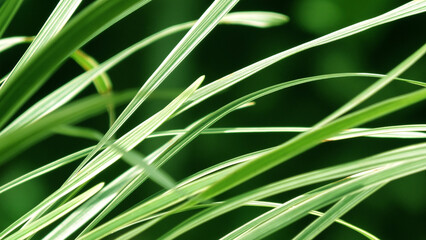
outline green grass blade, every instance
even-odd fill
[[[96,141],[98,141],[103,135],[102,133],[96,130],[89,128],[80,127],[68,125],[62,125],[57,127],[52,130],[54,133],[72,137],[84,138]]]
[[[46,114],[58,108],[69,101],[79,93],[93,81],[97,77],[122,61],[134,53],[155,42],[170,35],[189,29],[195,24],[195,20],[190,22],[184,23],[172,26],[150,36],[127,48],[93,69],[83,74],[64,85],[59,88],[32,106],[26,111],[18,117],[1,132],[2,134],[5,132],[25,125],[40,118]],[[237,22],[238,12],[232,13],[231,18],[233,22]],[[228,18],[227,15],[221,20],[220,24],[225,24]],[[264,14],[277,14],[267,12]],[[253,16],[257,16],[258,14],[254,12]],[[243,16],[247,17],[247,13]],[[230,25],[232,21],[228,21]]]
[[[113,101],[117,104],[122,104],[130,99],[133,92],[125,92],[108,97],[102,96],[90,96],[69,105],[51,114],[28,126],[14,130],[0,136],[0,142],[3,142],[0,146],[0,163],[3,163],[8,160],[18,152],[47,137],[52,134],[51,129],[64,124],[70,124],[75,123],[96,115],[104,111],[106,105]]]
[[[12,37],[0,39],[0,53],[8,49],[20,44],[27,43],[31,42],[33,39],[33,37],[17,36],[16,37]]]
[[[261,11],[243,11],[239,12],[234,12],[227,15],[222,19],[223,24],[241,25],[246,26],[250,26],[262,28],[267,28],[281,25],[289,21],[288,17],[282,14],[278,13]]]
[[[134,98],[123,111],[99,143],[97,148],[86,158],[82,165],[89,161],[96,153],[98,149],[104,145],[122,125],[144,101],[186,57],[207,35],[232,8],[234,7],[238,0],[215,0],[212,4],[203,14],[200,18],[169,54],[155,71],[140,89]]]
[[[333,137],[326,140],[329,141],[333,141],[353,138],[358,137],[390,138],[402,138],[406,139],[415,138],[426,138],[426,128],[426,124],[417,124],[413,125],[402,125],[374,128],[355,128],[346,130]],[[209,128],[204,130],[199,134],[232,134],[255,133],[299,133],[311,130],[309,127],[230,127],[228,128]],[[188,131],[184,129],[177,129],[175,130],[159,131],[152,134],[147,138],[155,138],[160,137],[182,135]]]
[[[102,188],[104,184],[100,183],[70,201],[62,206],[57,208],[43,217],[25,227],[25,228],[19,230],[6,238],[6,240],[19,239],[23,239],[28,237],[36,233],[58,219],[75,209],[78,206],[94,195],[96,193]]]
[[[28,181],[45,174],[52,171],[65,165],[73,162],[87,155],[93,148],[94,147],[90,147],[85,149],[84,149],[57,160],[43,166],[30,172],[19,177],[0,187],[0,194],[8,190]]]
[[[291,177],[259,188],[234,197],[226,201],[221,205],[207,209],[197,214],[186,220],[162,236],[166,239],[170,239],[175,238],[195,227],[216,217],[233,210],[249,202],[265,198],[288,191],[313,184],[343,177],[375,168],[379,168],[391,164],[397,164],[424,158],[426,151],[426,143],[423,143],[398,149],[373,156],[360,160],[355,161],[309,172]],[[264,155],[274,149],[271,149],[263,154]],[[234,169],[239,167],[237,165]],[[254,156],[257,158],[260,156]]]
[[[1,5],[0,10],[0,38],[2,37],[4,33],[7,28],[18,10],[23,2],[23,0],[7,0]]]
[[[71,56],[84,70],[89,71],[99,66],[99,63],[92,57],[87,54],[81,50],[76,50]],[[113,93],[113,87],[111,81],[108,75],[104,72],[97,77],[93,79],[94,86],[99,94],[104,95],[108,95]],[[109,117],[110,127],[115,120],[115,112],[114,105],[107,106],[107,110]]]
[[[136,166],[141,169],[143,169],[146,174],[155,182],[161,186],[166,189],[173,189],[176,185],[176,183],[171,176],[164,171],[159,168],[154,167],[150,165],[150,164],[146,162],[144,156],[134,151],[130,151],[126,153],[123,153],[123,160],[130,164],[132,166]]]
[[[8,79],[21,71],[24,66],[39,49],[46,45],[48,41],[52,39],[64,26],[66,24],[81,2],[81,0],[61,0],[57,5],[43,26],[40,31],[34,39],[29,47],[16,65],[9,76],[5,81],[3,86],[7,86]]]
[[[0,127],[2,127],[11,117],[44,83],[70,54],[104,30],[110,26],[144,5],[150,0],[129,0],[125,1],[119,0],[101,0],[93,3],[87,7],[76,16],[52,39],[45,45],[23,65],[20,71],[15,72],[2,87],[0,90],[0,111],[2,114],[0,117]]]
[[[199,89],[188,101],[176,115],[186,110],[213,95],[241,81],[263,69],[277,62],[290,56],[305,50],[341,39],[383,24],[426,11],[426,1],[411,1],[393,10],[376,17],[360,22],[336,31],[313,40],[284,51],[259,61],[213,82]]]
[[[367,189],[360,192],[349,195],[343,198],[329,209],[325,213],[325,214],[317,219],[296,236],[293,240],[300,240],[304,239],[309,240],[315,237],[330,225],[343,215],[383,186],[384,185],[378,185],[380,186],[375,186]]]
[[[359,176],[350,177],[345,180],[329,186],[325,189],[300,203],[296,205],[291,204],[283,209],[277,208],[257,218],[252,224],[255,224],[255,227],[248,229],[241,235],[237,237],[240,239],[259,239],[267,236],[299,219],[307,214],[312,209],[320,208],[329,204],[341,198],[346,195],[369,187],[373,187],[402,177],[422,171],[426,169],[426,159],[424,158],[419,160],[385,167],[382,169],[370,171]]]

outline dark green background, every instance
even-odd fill
[[[365,0],[355,1],[322,0],[276,1],[245,0],[240,2],[234,10],[265,10],[283,13],[290,17],[290,22],[282,26],[269,29],[258,29],[239,26],[218,26],[161,86],[156,94],[143,105],[120,132],[122,134],[162,107],[180,91],[201,75],[206,75],[206,84],[256,61],[338,29],[385,12],[402,4],[406,1]],[[245,94],[273,84],[314,75],[343,72],[359,72],[386,73],[422,45],[426,38],[426,15],[422,14],[378,27],[357,35],[292,56],[256,74],[229,90],[209,100],[166,125],[164,129],[181,128],[209,112]],[[215,125],[224,127],[243,126],[310,126],[350,99],[371,83],[369,79],[352,78],[325,81],[289,89],[259,100],[254,107],[232,113]],[[426,215],[426,176],[424,172],[391,183],[347,214],[344,219],[375,234],[382,239],[426,239],[425,219]],[[198,18],[212,1],[188,0],[155,0],[89,42],[83,49],[101,62],[139,40],[168,26]],[[419,142],[421,140],[401,140],[360,138],[324,144],[258,177],[236,189],[217,198],[219,200],[245,190],[249,189],[299,173],[357,159],[387,150]],[[204,168],[242,154],[279,144],[290,138],[294,134],[242,134],[238,135],[206,135],[199,137],[165,166],[165,170],[177,180]],[[4,228],[61,185],[76,165],[65,168],[11,190],[0,196],[0,227]],[[182,37],[183,32],[163,40],[139,52],[108,72],[117,91],[129,88],[139,88]],[[60,136],[55,136],[30,149],[0,168],[0,183],[4,183],[35,168],[94,143],[90,141]],[[24,35],[35,35],[56,5],[56,0],[26,0],[4,37]],[[264,211],[264,209],[243,208],[205,224],[186,235],[181,239],[216,239]],[[425,104],[421,103],[365,125],[367,128],[396,124],[426,123]],[[74,62],[68,60],[27,106],[82,72]],[[0,76],[7,74],[25,50],[25,46],[19,46],[0,55]],[[317,239],[363,239],[360,235],[335,223]],[[118,208],[116,213],[126,209],[160,189],[156,184],[149,183],[142,187]],[[402,83],[393,83],[362,106],[389,97],[417,89]],[[273,235],[269,239],[289,239],[315,218],[308,217]],[[424,58],[402,76],[423,81],[426,74],[426,62]],[[95,180],[107,181],[125,170],[128,166],[120,161]],[[105,132],[108,126],[107,117],[104,115],[81,124]],[[153,238],[187,216],[181,215],[150,231],[148,238]],[[148,140],[137,148],[143,153],[147,154],[168,139]],[[272,197],[268,200],[282,202],[313,187]],[[94,88],[90,87],[82,95],[94,94]],[[93,1],[83,1],[80,10]]]

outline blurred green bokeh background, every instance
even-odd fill
[[[401,5],[407,1],[363,0],[355,1],[321,0],[277,1],[244,0],[240,2],[234,10],[263,10],[280,12],[290,16],[290,22],[283,26],[269,29],[257,29],[238,26],[218,26],[161,86],[151,99],[145,103],[120,132],[124,133],[162,107],[180,91],[201,75],[206,75],[206,82],[210,82],[256,61],[346,26],[378,15]],[[303,77],[329,73],[350,72],[386,73],[422,45],[426,38],[426,14],[394,22],[334,43],[312,49],[288,58],[251,77],[240,84],[186,113],[166,125],[164,129],[181,128],[209,112],[245,94],[270,85]],[[215,127],[260,126],[310,126],[344,103],[371,83],[371,79],[353,78],[323,81],[283,91],[257,101],[255,106],[235,112],[216,124]],[[424,172],[390,183],[346,215],[344,219],[375,234],[382,239],[426,239],[426,176]],[[155,0],[106,31],[82,48],[101,62],[137,41],[168,26],[198,18],[212,1],[186,0]],[[217,198],[223,199],[236,193],[299,173],[357,159],[387,150],[419,142],[415,140],[372,139],[361,138],[338,142],[326,143],[258,177],[236,189]],[[205,135],[198,138],[163,168],[178,181],[206,167],[239,155],[279,144],[295,134],[245,134],[241,135]],[[0,227],[4,228],[61,185],[77,164],[74,164],[11,190],[0,196]],[[137,53],[109,72],[116,91],[131,88],[139,88],[166,56],[183,35],[183,33],[168,38]],[[60,136],[55,136],[30,149],[0,168],[0,184],[4,183],[33,169],[94,143],[90,141]],[[35,35],[56,5],[56,0],[26,0],[4,37]],[[264,211],[266,209],[243,208],[203,225],[181,239],[216,239]],[[426,123],[426,104],[422,103],[365,125],[371,127],[399,124]],[[82,72],[76,64],[69,59],[27,106]],[[5,75],[13,67],[27,46],[19,46],[0,55],[0,76]],[[142,187],[117,209],[116,213],[126,209],[161,189],[153,183],[148,183]],[[335,223],[317,239],[363,239],[358,234]],[[416,88],[400,83],[393,83],[362,106],[388,97],[412,91]],[[289,239],[315,218],[308,217],[272,236],[268,239]],[[409,78],[424,81],[426,74],[426,59],[424,58],[402,76]],[[128,166],[120,161],[95,180],[107,181],[124,171]],[[108,126],[107,116],[103,115],[82,124],[105,132]],[[152,238],[188,216],[181,215],[153,229],[147,239]],[[146,155],[168,139],[147,140],[137,148]],[[270,200],[282,202],[313,187],[274,196]],[[95,91],[92,86],[83,93],[92,95]],[[83,1],[80,10],[93,1]]]

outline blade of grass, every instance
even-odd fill
[[[103,135],[102,133],[90,128],[79,127],[75,126],[67,125],[62,125],[53,129],[52,131],[57,134],[74,137],[84,138],[96,141],[98,141]]]
[[[87,54],[81,50],[76,50],[71,56],[81,67],[87,71],[91,71],[90,70],[99,66],[99,63],[92,57]],[[103,95],[107,95],[112,94],[113,88],[111,81],[108,75],[104,72],[105,73],[102,73],[97,77],[93,79],[93,82],[96,89],[99,94]],[[109,117],[110,127],[112,124],[115,120],[115,112],[114,105],[109,105],[108,107],[107,105],[107,110]]]
[[[355,128],[346,130],[333,137],[326,140],[331,141],[347,139],[358,137],[390,138],[426,138],[426,133],[422,133],[426,130],[426,125],[422,124],[417,124],[413,125],[402,125],[374,128]],[[230,134],[253,133],[297,133],[309,131],[312,128],[306,127],[231,127],[227,128],[209,128],[204,130],[199,134]],[[160,137],[182,135],[188,131],[184,129],[177,129],[175,130],[159,131],[152,134],[147,138],[155,138]]]
[[[1,38],[15,15],[23,2],[23,0],[7,0],[1,5],[0,10],[0,38]]]
[[[304,239],[309,240],[315,237],[329,226],[339,218],[349,211],[351,209],[364,200],[379,189],[384,186],[384,184],[368,188],[358,193],[351,194],[343,198],[334,205],[328,210],[326,211],[324,215],[318,218],[296,236],[293,240],[299,240]]]
[[[57,35],[41,48],[39,49],[37,54],[33,55],[20,69],[20,71],[16,71],[0,89],[0,119],[0,129],[12,116],[45,82],[69,55],[91,39],[110,26],[144,5],[150,0],[129,0],[125,1],[117,0],[101,0],[93,3],[84,9],[71,20]]]
[[[20,44],[27,43],[31,42],[33,39],[33,37],[17,36],[16,37],[12,37],[0,39],[0,52],[2,52],[10,48]]]
[[[26,227],[14,233],[5,239],[7,240],[18,239],[23,239],[36,233],[42,229],[49,225],[55,221],[73,210],[78,206],[94,195],[96,193],[102,188],[104,184],[100,183],[70,201],[62,206],[54,210],[38,220],[32,223]]]

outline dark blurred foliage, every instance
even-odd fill
[[[201,75],[205,75],[207,83],[271,55],[349,25],[378,15],[405,3],[405,1],[366,0],[354,1],[319,0],[279,1],[245,1],[239,3],[234,10],[265,10],[283,13],[290,17],[290,22],[283,26],[270,29],[257,29],[238,26],[218,26],[165,81],[151,99],[143,105],[120,132],[122,134],[162,107],[180,91]],[[243,95],[270,85],[304,77],[328,73],[357,72],[386,73],[407,57],[424,43],[426,35],[424,28],[426,17],[422,14],[383,25],[346,39],[312,49],[288,58],[262,71],[168,123],[163,129],[182,128],[207,113]],[[255,106],[231,114],[214,126],[310,126],[336,109],[372,83],[371,79],[352,78],[323,81],[285,90],[257,101]],[[426,215],[426,176],[423,172],[389,184],[344,216],[344,219],[385,239],[426,239],[425,219]],[[82,48],[101,62],[141,39],[171,25],[198,18],[212,1],[184,0],[155,0],[110,28]],[[306,171],[354,160],[395,148],[419,142],[414,140],[371,139],[363,138],[323,144],[223,195],[218,200],[258,186]],[[163,167],[170,175],[179,180],[204,168],[236,156],[282,143],[295,134],[246,134],[242,135],[215,135],[201,136]],[[76,165],[75,164],[27,183],[0,196],[0,228],[15,220],[60,186]],[[183,32],[163,40],[139,52],[108,72],[117,91],[129,88],[139,88],[182,37]],[[0,182],[4,183],[35,168],[90,145],[94,142],[67,137],[55,136],[30,149],[1,168]],[[35,35],[55,6],[56,0],[27,0],[6,32],[4,36]],[[243,208],[205,224],[185,235],[182,239],[215,239],[261,213],[265,209]],[[398,124],[426,123],[425,102],[364,125],[370,127]],[[67,61],[41,90],[33,98],[27,107],[54,89],[68,81],[82,72],[72,61]],[[7,74],[25,50],[26,46],[20,46],[1,54],[0,59],[0,75]],[[317,239],[363,239],[360,235],[338,224],[334,224]],[[117,209],[116,213],[127,209],[161,188],[150,182],[142,187]],[[402,94],[417,88],[394,82],[366,103],[371,104],[387,97]],[[273,235],[268,239],[288,239],[312,221],[314,217],[308,217]],[[426,60],[425,57],[405,73],[404,77],[424,81]],[[151,230],[146,239],[154,238],[185,218],[188,214],[182,214]],[[129,167],[120,161],[95,180],[108,181]],[[108,126],[106,114],[81,124],[104,132]],[[167,139],[148,140],[137,148],[146,155]],[[309,187],[270,198],[274,201],[282,202],[313,187]],[[95,88],[91,87],[81,95],[93,94]],[[84,1],[79,10],[92,2]]]

